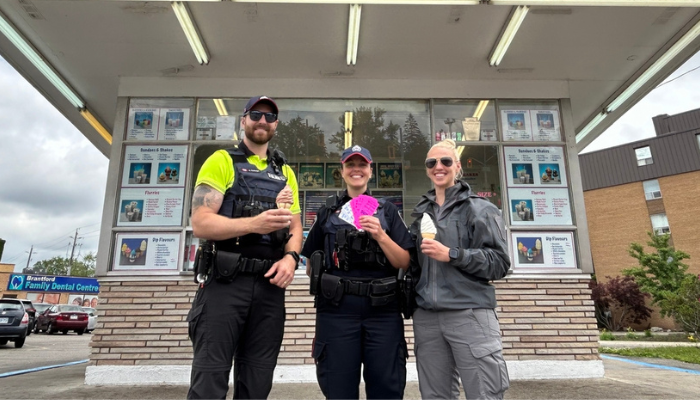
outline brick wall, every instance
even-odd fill
[[[123,281],[115,278],[100,279],[101,286],[98,325],[92,337],[91,365],[190,365],[192,357],[191,344],[187,336],[187,324],[185,319],[196,290],[190,277],[149,277],[148,279]],[[504,279],[496,283],[505,357],[509,360],[586,360],[597,359],[598,338],[590,293],[585,279],[517,279]],[[311,349],[314,334],[315,314],[312,297],[308,293],[308,278],[299,275],[287,290],[285,334],[278,364],[283,365],[313,364]],[[414,339],[411,321],[405,321],[406,333],[410,356],[408,362],[416,362],[413,355]]]
[[[700,198],[700,171],[659,178],[659,184],[663,198],[647,202],[644,195],[642,182],[638,182],[584,192],[595,272],[600,281],[606,281],[606,276],[620,276],[622,270],[637,265],[637,261],[629,255],[628,249],[631,242],[645,243],[649,240],[647,234],[652,228],[649,214],[665,211],[669,222],[672,238],[672,244],[677,249],[690,254],[690,259],[684,261],[689,265],[688,273],[700,273],[700,235],[700,214],[697,203]],[[652,318],[636,328],[641,329],[650,326],[657,326],[669,329],[676,328],[672,319],[661,318],[655,311]]]

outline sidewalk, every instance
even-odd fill
[[[647,364],[642,365],[606,356],[602,359],[605,366],[605,379],[513,381],[505,399],[682,399],[697,398],[700,385],[700,366],[662,360],[643,359]],[[86,364],[83,364],[4,378],[0,378],[0,399],[185,399],[187,391],[187,386],[150,386],[144,387],[124,386],[87,386],[83,384]],[[275,384],[269,399],[323,399],[322,395],[316,384]],[[405,399],[419,399],[418,383],[413,382],[407,384]],[[676,368],[667,369],[666,365],[672,365]],[[233,397],[230,390],[227,399]]]

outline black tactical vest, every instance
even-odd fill
[[[237,148],[227,150],[232,159],[235,173],[233,185],[226,192],[218,214],[231,218],[252,217],[270,209],[277,208],[275,201],[278,193],[286,186],[287,180],[282,171],[283,159],[276,162],[268,151],[268,164],[266,169],[260,170],[248,160],[243,150]],[[239,253],[246,258],[268,259],[277,260],[283,258],[285,240],[289,232],[288,228],[264,235],[251,234],[216,242],[218,250]]]
[[[340,272],[340,275],[347,275],[342,272],[355,272],[348,275],[358,276],[367,275],[376,278],[396,275],[397,270],[390,265],[377,241],[370,237],[369,233],[357,230],[354,226],[340,219],[339,211],[343,204],[339,201],[326,212],[327,217],[322,226],[324,234],[324,244],[326,255],[326,263],[327,269]],[[383,229],[387,230],[389,226],[384,211],[384,200],[379,198],[379,206],[374,216],[378,218]]]

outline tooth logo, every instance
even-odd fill
[[[10,282],[9,289],[12,290],[22,290],[24,281],[24,277],[20,275],[13,275]]]

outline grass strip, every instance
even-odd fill
[[[656,358],[669,359],[696,364],[700,364],[700,347],[678,347],[664,347],[642,348],[614,348],[602,347],[598,350],[601,353],[632,357],[639,357]]]

